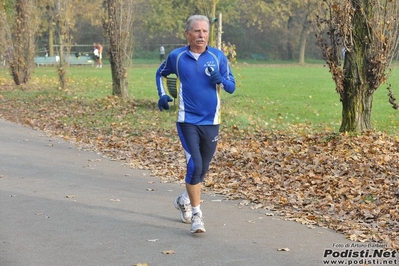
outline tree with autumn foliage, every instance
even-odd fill
[[[390,72],[390,65],[392,60],[397,54],[399,31],[399,23],[398,19],[399,7],[398,1],[390,0],[347,0],[343,1],[329,0],[324,0],[328,12],[326,16],[320,16],[318,22],[319,31],[318,38],[318,44],[328,65],[342,103],[342,120],[340,132],[361,132],[372,129],[371,118],[373,94],[380,86],[386,82]],[[389,86],[390,101],[394,108],[398,108]]]
[[[8,21],[10,21],[9,17],[12,9],[13,4],[12,4],[10,0],[6,0],[0,7],[0,56],[1,60],[0,65],[4,65],[10,63],[8,62],[10,58],[9,49],[11,45],[11,41],[12,39],[10,27]]]
[[[93,0],[89,1],[75,0],[62,1],[54,0],[43,0],[36,3],[42,18],[40,28],[38,33],[39,37],[44,35],[49,48],[49,56],[53,56],[57,51],[53,45],[59,45],[59,41],[60,33],[65,32],[60,36],[64,36],[69,44],[74,42],[77,31],[76,25],[87,23],[93,26],[97,26],[101,25],[101,17],[98,15],[101,11],[102,0]],[[94,42],[91,39],[89,43]]]
[[[59,78],[60,88],[66,89],[67,85],[67,81],[68,65],[66,58],[70,57],[70,51],[73,40],[71,33],[75,23],[73,13],[72,11],[74,6],[73,0],[54,0],[53,6],[52,10],[54,10],[54,19],[56,27],[55,30],[57,36],[59,48],[58,50],[60,59],[57,70]]]
[[[34,0],[16,0],[14,1],[7,1],[0,7],[1,9],[2,34],[5,39],[5,47],[7,55],[6,60],[8,62],[11,74],[16,85],[26,84],[30,80],[34,65],[35,47],[36,49],[35,38],[39,23],[39,19],[37,15],[36,8]]]

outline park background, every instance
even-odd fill
[[[263,54],[274,60],[280,60],[297,61],[307,59],[321,59],[321,54],[316,45],[315,30],[316,13],[322,11],[322,5],[317,1],[313,0],[301,1],[297,0],[263,1],[214,0],[190,1],[170,1],[166,2],[158,0],[145,1],[136,0],[132,16],[134,20],[133,28],[134,48],[134,58],[149,59],[158,58],[159,47],[162,43],[167,52],[186,43],[183,33],[184,21],[190,14],[197,13],[204,14],[210,17],[212,24],[219,26],[219,14],[222,14],[222,40],[226,43],[230,42],[236,49],[238,59],[250,59],[252,54]],[[104,35],[101,18],[102,0],[78,1],[74,7],[74,22],[75,26],[72,33],[73,39],[72,43],[77,45],[71,52],[77,51],[87,53],[92,51],[92,42],[99,42],[106,46],[108,41]],[[51,43],[58,44],[57,36],[52,32],[53,28],[46,26],[46,21],[51,21],[50,17],[43,16],[41,34],[37,42],[37,56],[44,56],[44,45]],[[42,4],[46,9],[46,0]]]

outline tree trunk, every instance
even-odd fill
[[[371,114],[374,88],[370,88],[370,85],[367,80],[367,52],[371,41],[369,38],[371,29],[367,26],[367,19],[373,11],[370,7],[368,0],[352,0],[352,4],[355,8],[354,18],[353,16],[352,26],[354,30],[352,47],[346,53],[344,65],[344,90],[341,97],[343,107],[342,112],[342,123],[340,129],[341,132],[362,132],[372,128],[371,121]]]
[[[124,98],[128,98],[128,67],[131,63],[133,45],[132,40],[133,12],[134,14],[135,1],[119,0],[106,0],[104,2],[106,9],[107,16],[104,18],[103,25],[109,39],[109,44],[108,51],[110,58],[112,77],[112,94]]]
[[[304,64],[305,62],[305,52],[306,48],[307,36],[309,31],[309,27],[304,24],[302,28],[300,39],[299,50],[299,64]]]
[[[294,52],[293,44],[292,46],[291,40],[289,40],[286,45],[287,49],[286,54],[286,59],[291,61],[292,60],[294,59],[293,50]]]
[[[122,66],[119,64],[121,64],[120,60],[114,60],[112,57],[112,53],[111,56],[110,61],[112,76],[112,95],[114,95],[119,96],[123,98],[127,98],[128,96],[128,88],[127,73],[126,69]]]
[[[57,71],[58,73],[60,88],[62,89],[66,89],[67,85],[67,69],[68,65],[66,62],[66,57],[64,51],[64,46],[63,41],[61,36],[59,39],[59,63]]]
[[[347,51],[345,58],[345,67],[344,90],[342,97],[342,121],[340,129],[340,132],[361,132],[372,128],[371,121],[371,117],[373,94],[369,92],[368,82],[365,82],[364,69],[364,61],[356,57],[356,54],[348,53]],[[359,59],[357,63],[357,59]]]
[[[15,5],[16,13],[16,21],[13,33],[13,49],[9,52],[13,54],[10,57],[10,68],[11,74],[16,85],[26,84],[30,79],[34,64],[35,43],[36,23],[34,19],[34,3],[30,0],[18,0]]]
[[[306,41],[308,37],[309,31],[308,15],[307,17],[306,15],[305,20],[302,25],[301,38],[300,36],[299,45],[299,64],[305,64],[305,59],[306,45]]]
[[[216,16],[216,2],[213,2],[212,6],[212,10],[210,16],[211,14],[211,19],[210,23],[211,23],[210,27],[210,31],[209,42],[210,46],[215,47],[217,47],[215,32],[216,34],[216,21],[217,23]]]
[[[49,56],[52,57],[54,56],[54,28],[53,23],[49,23],[49,28],[48,33],[49,37],[48,42],[49,52]]]
[[[67,58],[70,56],[71,42],[70,30],[73,26],[68,22],[71,21],[68,16],[70,6],[69,4],[69,0],[58,0],[55,8],[57,16],[56,23],[57,27],[59,50],[59,58],[58,73],[60,85],[60,88],[65,89],[67,88],[67,81],[68,67]]]

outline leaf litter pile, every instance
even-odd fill
[[[253,208],[262,208],[273,211],[277,214],[307,225],[326,227],[344,234],[349,240],[365,242],[369,241],[382,242],[399,251],[399,138],[386,135],[382,133],[370,132],[359,135],[340,134],[329,132],[317,132],[296,127],[289,131],[272,131],[258,128],[253,130],[241,129],[237,126],[222,125],[219,140],[218,148],[205,181],[205,189],[222,194],[229,199],[241,199]],[[0,89],[0,117],[44,131],[53,136],[59,136],[82,148],[96,151],[111,159],[123,161],[131,167],[151,170],[154,175],[167,182],[184,182],[185,158],[174,127],[174,112],[158,112],[155,101],[136,100],[121,101],[113,96],[90,102],[71,98],[59,93],[54,95],[41,93],[28,99],[22,92],[20,97],[7,97],[7,92]]]

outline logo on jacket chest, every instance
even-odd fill
[[[213,72],[216,68],[217,70],[217,67],[215,61],[208,61],[208,63],[207,61],[205,65],[204,63],[205,73],[208,76],[210,76],[210,72],[208,68],[210,68]]]
[[[216,66],[216,65],[215,61],[211,60],[213,61],[207,61],[204,65],[205,68],[210,67],[211,67],[215,68]]]

